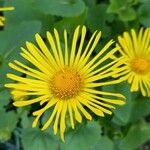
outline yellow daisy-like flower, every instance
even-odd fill
[[[124,69],[119,75],[123,75],[123,79],[128,81],[131,86],[131,92],[140,90],[143,96],[149,96],[150,98],[150,28],[143,30],[143,28],[142,27],[137,35],[136,31],[133,29],[131,30],[131,34],[127,32],[124,32],[123,35],[118,37],[118,44],[120,47],[120,51],[123,57],[122,58],[122,62],[124,62],[124,66],[121,68]]]
[[[15,10],[14,9],[14,7],[3,7],[5,8],[0,7],[0,12],[3,11]],[[0,16],[0,26],[4,26],[4,24],[5,18],[2,16]]]
[[[38,33],[35,36],[38,47],[33,44],[34,43],[28,42],[26,43],[27,49],[22,48],[21,56],[31,63],[33,67],[28,67],[28,66],[16,60],[12,63],[8,63],[10,67],[24,74],[28,75],[28,78],[22,77],[12,74],[7,74],[7,77],[18,82],[14,83],[11,83],[4,85],[8,88],[12,88],[12,94],[14,98],[15,102],[13,104],[18,107],[39,103],[43,107],[39,110],[32,113],[36,118],[33,123],[31,127],[35,127],[43,113],[49,109],[53,110],[49,118],[42,128],[44,131],[53,121],[54,134],[56,134],[59,127],[60,131],[61,138],[64,142],[64,134],[66,126],[65,124],[66,116],[68,114],[70,122],[72,129],[75,125],[75,120],[80,123],[82,122],[82,115],[91,121],[92,117],[91,112],[92,112],[98,116],[104,117],[104,113],[108,114],[112,114],[110,109],[114,108],[113,104],[124,105],[124,96],[120,94],[101,91],[97,88],[105,85],[109,85],[114,84],[120,82],[120,80],[101,81],[105,79],[105,78],[110,77],[119,70],[117,68],[120,64],[119,60],[112,61],[113,54],[119,49],[114,47],[111,51],[108,51],[109,47],[112,45],[113,41],[109,41],[99,52],[94,58],[91,57],[92,53],[96,46],[101,36],[101,32],[94,32],[88,43],[84,49],[83,47],[84,43],[86,34],[86,27],[84,26],[82,27],[80,40],[79,41],[80,29],[79,25],[75,30],[72,41],[71,49],[68,45],[67,34],[67,30],[64,31],[64,46],[60,41],[59,35],[56,29],[54,29],[54,38],[50,32],[47,32],[47,38],[49,43],[50,48],[48,48]],[[109,60],[108,64],[104,66],[101,64],[107,60]],[[77,43],[78,42],[79,46],[77,49]]]

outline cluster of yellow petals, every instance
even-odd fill
[[[81,123],[83,116],[90,120],[92,119],[92,113],[98,116],[104,117],[104,114],[112,114],[111,109],[113,109],[115,104],[120,105],[124,105],[124,96],[118,93],[104,92],[97,88],[107,85],[116,84],[126,80],[131,84],[131,92],[140,90],[143,96],[150,96],[150,27],[145,30],[141,29],[138,34],[132,28],[131,33],[124,32],[123,35],[118,37],[118,43],[116,47],[111,49],[110,48],[113,43],[112,39],[92,58],[92,54],[101,36],[101,32],[95,31],[84,49],[84,44],[86,33],[86,28],[84,25],[81,29],[79,25],[75,30],[72,41],[71,47],[68,47],[67,32],[68,31],[64,30],[64,49],[63,51],[58,32],[55,28],[54,31],[54,38],[50,32],[47,32],[47,38],[50,45],[50,50],[47,46],[39,34],[36,34],[35,39],[36,37],[37,46],[30,42],[26,42],[27,49],[22,48],[21,56],[33,65],[35,67],[30,67],[23,63],[16,60],[8,65],[15,70],[27,75],[31,78],[22,77],[8,72],[7,77],[17,82],[11,83],[5,84],[5,87],[12,89],[11,93],[14,99],[14,105],[17,107],[21,107],[38,103],[42,108],[32,113],[36,117],[31,127],[36,127],[40,118],[48,109],[52,109],[50,116],[46,123],[43,125],[42,130],[47,129],[53,122],[54,135],[60,130],[61,139],[64,141],[64,135],[66,127],[66,115],[69,114],[70,124],[73,129],[75,126],[75,121]],[[5,11],[14,10],[14,7],[5,7],[0,9],[0,11]],[[4,25],[5,18],[0,15],[0,26]],[[115,57],[115,53],[120,51],[121,55],[119,58]],[[119,77],[108,81],[106,79],[111,77]],[[109,61],[106,65],[102,65],[105,61]],[[77,43],[79,40],[79,47],[77,47]]]
[[[22,48],[21,56],[33,65],[30,67],[23,63],[16,60],[12,63],[9,63],[9,66],[15,70],[28,75],[28,78],[19,76],[14,74],[7,74],[7,77],[17,82],[11,83],[5,84],[6,87],[12,89],[12,94],[14,98],[14,105],[17,107],[21,107],[37,103],[41,104],[41,109],[35,111],[32,115],[36,117],[31,127],[36,127],[39,120],[46,110],[52,109],[52,112],[49,118],[43,126],[42,129],[43,130],[47,129],[52,123],[55,135],[59,129],[61,138],[64,142],[64,135],[66,127],[66,115],[70,116],[69,117],[71,127],[74,128],[77,120],[80,124],[82,121],[82,116],[90,120],[92,119],[92,115],[93,113],[98,116],[103,117],[107,114],[112,114],[111,109],[115,108],[114,105],[124,105],[124,96],[118,93],[106,92],[100,90],[102,86],[115,84],[122,81],[119,79],[114,79],[110,77],[123,69],[118,67],[121,65],[120,59],[114,60],[112,59],[114,55],[118,50],[118,47],[111,48],[111,46],[114,42],[111,40],[98,52],[96,56],[91,57],[94,50],[101,37],[101,32],[95,31],[86,46],[84,43],[86,34],[86,27],[84,26],[81,28],[79,25],[75,30],[72,41],[71,47],[68,46],[67,33],[64,29],[64,50],[62,50],[62,46],[60,40],[58,31],[54,28],[54,36],[49,32],[47,32],[47,37],[50,47],[49,49],[39,34],[35,36],[38,46],[28,41],[26,44],[27,49]],[[102,64],[107,61],[108,61],[107,66]],[[111,78],[110,81],[106,79]],[[79,45],[76,43],[79,42]]]
[[[120,47],[120,51],[122,55],[122,61],[124,65],[121,67],[124,68],[118,75],[122,75],[122,79],[125,80],[127,80],[131,86],[131,92],[137,91],[140,90],[143,96],[147,96],[150,97],[150,28],[146,28],[145,31],[142,27],[138,33],[133,29],[132,29],[130,33],[128,32],[124,32],[123,35],[118,37],[118,46]]]

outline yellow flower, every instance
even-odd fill
[[[122,79],[127,80],[131,86],[131,92],[140,90],[143,96],[149,96],[150,98],[150,28],[143,30],[143,28],[141,28],[138,34],[137,34],[135,30],[131,29],[131,34],[127,32],[124,32],[123,36],[119,36],[118,39],[118,43],[120,47],[121,50],[120,51],[122,55],[122,61],[124,62],[124,66],[122,67],[123,71],[118,74],[123,76]]]
[[[22,77],[12,74],[7,74],[7,77],[18,82],[14,83],[11,83],[4,85],[8,88],[12,88],[12,94],[14,98],[15,102],[13,104],[18,107],[34,104],[32,103],[39,103],[42,108],[32,113],[36,118],[33,123],[31,127],[35,127],[43,113],[49,109],[53,110],[49,118],[42,128],[43,131],[48,128],[50,124],[54,121],[54,134],[56,134],[59,126],[61,138],[64,142],[64,134],[66,126],[65,121],[66,115],[69,115],[70,124],[73,129],[75,125],[75,120],[80,123],[82,122],[82,115],[91,121],[92,117],[91,111],[98,116],[104,117],[104,113],[108,114],[112,114],[110,109],[114,108],[113,104],[124,105],[124,96],[120,94],[101,91],[98,87],[114,84],[120,82],[120,80],[101,81],[109,77],[110,77],[119,70],[117,68],[120,64],[119,59],[112,62],[111,58],[118,48],[114,48],[110,51],[107,49],[112,45],[113,41],[109,41],[99,52],[93,59],[92,57],[92,53],[96,46],[101,36],[101,32],[95,31],[85,48],[83,48],[84,43],[86,34],[86,27],[84,26],[82,27],[80,41],[79,39],[80,31],[80,27],[78,26],[75,31],[73,36],[71,48],[68,46],[67,33],[66,29],[64,32],[64,46],[60,40],[59,35],[56,29],[54,29],[54,38],[50,32],[47,32],[47,38],[50,45],[46,47],[46,45],[38,33],[35,36],[38,47],[30,42],[26,42],[27,49],[22,48],[21,56],[31,63],[33,67],[28,67],[28,66],[14,59],[14,63],[9,63],[10,67],[24,74],[28,75],[28,78]],[[102,65],[103,61],[104,62],[108,60],[109,62],[106,66]],[[79,43],[79,47],[77,49],[77,42]]]
[[[0,12],[3,11],[15,10],[14,9],[14,7],[3,7],[5,8],[0,7]],[[3,26],[4,24],[5,18],[2,16],[0,16],[0,26]]]

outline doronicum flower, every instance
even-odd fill
[[[140,90],[143,96],[149,96],[150,98],[150,28],[145,29],[145,31],[142,27],[139,32],[140,33],[136,33],[136,32],[133,28],[130,33],[126,32],[123,33],[123,36],[119,36],[118,39],[118,45],[116,46],[120,46],[120,51],[122,55],[122,60],[121,60],[124,64],[122,67],[122,72],[118,73],[118,75],[122,75],[122,80],[127,80],[131,86],[131,92]]]
[[[3,11],[15,10],[14,9],[14,7],[0,7],[0,12]],[[1,16],[0,17],[0,26],[3,26],[4,25],[5,17]]]
[[[92,120],[92,114],[102,117],[104,117],[104,114],[112,114],[111,109],[114,108],[114,104],[120,105],[124,105],[124,96],[118,93],[105,92],[100,90],[100,87],[113,84],[120,82],[120,80],[106,80],[106,78],[110,77],[119,70],[117,68],[120,64],[119,59],[114,61],[111,58],[116,51],[118,51],[118,48],[114,48],[110,51],[108,50],[113,43],[111,39],[98,53],[96,56],[92,57],[92,54],[101,36],[101,32],[95,31],[91,38],[86,46],[84,44],[86,33],[86,28],[87,27],[83,26],[80,32],[80,25],[75,30],[72,41],[71,47],[68,46],[67,33],[64,29],[64,45],[60,40],[58,32],[55,28],[54,31],[54,36],[49,32],[47,32],[47,37],[49,46],[45,44],[45,43],[39,34],[35,35],[37,46],[30,42],[26,42],[27,49],[22,48],[21,56],[26,60],[31,63],[32,67],[27,66],[23,63],[16,60],[15,59],[13,63],[9,63],[9,66],[15,70],[22,73],[28,77],[21,77],[17,75],[13,74],[7,74],[7,77],[17,82],[11,83],[5,84],[5,87],[12,89],[12,93],[14,100],[14,106],[19,107],[30,105],[35,103],[39,103],[42,108],[33,112],[33,116],[37,116],[36,117],[31,127],[36,127],[37,124],[42,115],[49,109],[53,110],[52,111],[48,120],[43,126],[41,130],[47,129],[53,121],[54,135],[60,130],[60,135],[62,140],[64,141],[64,134],[66,126],[66,118],[70,117],[69,118],[71,127],[74,128],[76,121],[80,123],[82,122],[82,117],[85,116],[88,120]],[[110,62],[105,65],[102,64],[106,61]]]

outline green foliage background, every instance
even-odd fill
[[[110,39],[117,40],[117,36],[124,31],[128,31],[132,28],[138,30],[141,26],[148,27],[150,26],[150,0],[0,0],[0,6],[14,6],[16,10],[2,13],[6,18],[5,27],[0,29],[0,150],[132,150],[141,149],[142,145],[148,141],[150,141],[150,120],[148,116],[150,115],[150,98],[142,97],[139,92],[135,93],[130,92],[130,86],[125,82],[114,86],[104,87],[103,90],[119,92],[127,97],[126,105],[115,110],[113,115],[102,118],[95,117],[93,121],[89,122],[85,122],[77,125],[75,130],[70,130],[69,123],[65,139],[66,143],[62,143],[59,136],[54,136],[51,127],[46,132],[42,132],[37,128],[32,130],[31,125],[33,118],[31,115],[31,107],[19,108],[20,109],[13,107],[10,92],[2,86],[9,81],[6,77],[7,72],[11,71],[7,64],[12,60],[17,59],[21,59],[19,55],[20,49],[21,46],[25,47],[25,41],[34,41],[34,36],[37,32],[41,34],[44,39],[46,31],[53,31],[54,27],[58,29],[61,34],[65,28],[69,33],[69,37],[71,37],[76,26],[85,24],[87,26],[89,36],[96,30],[101,30],[103,34],[99,47],[101,47]],[[41,122],[48,116],[48,111],[42,118]],[[96,54],[99,49],[96,49],[95,52]]]

